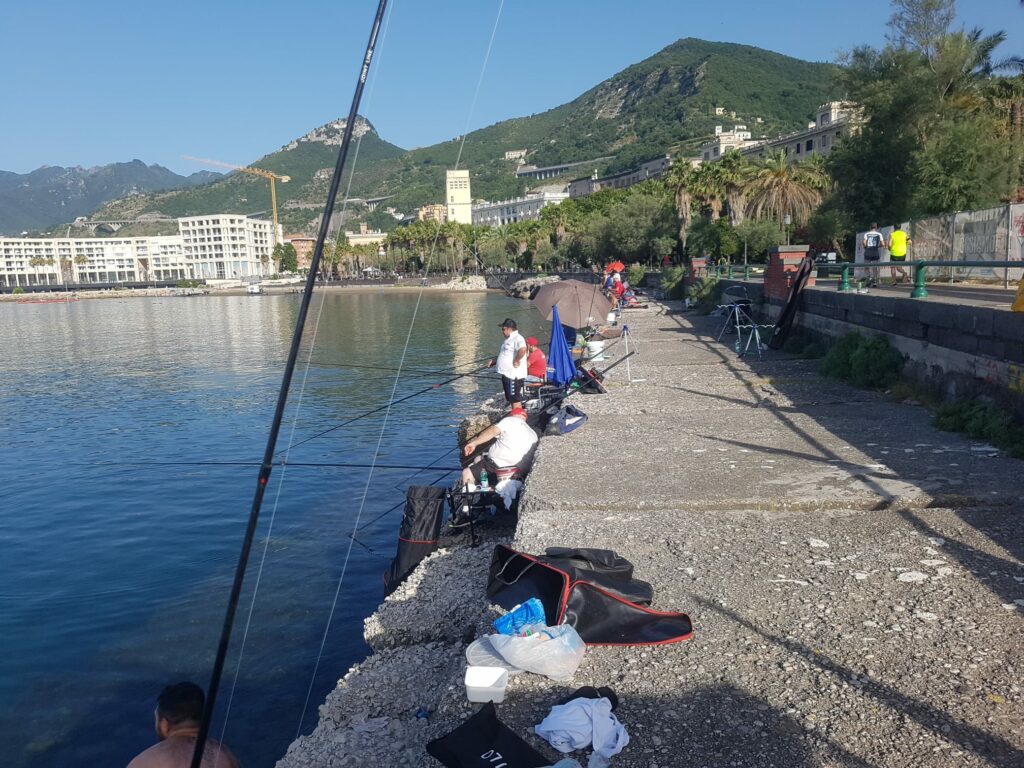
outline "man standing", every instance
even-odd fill
[[[890,252],[890,259],[893,264],[892,271],[892,276],[895,280],[897,271],[900,276],[900,282],[905,282],[909,280],[908,272],[904,268],[908,254],[908,247],[914,243],[908,236],[899,223],[895,224],[887,246]]]
[[[514,407],[522,404],[523,392],[527,371],[527,346],[525,340],[518,331],[516,322],[510,318],[506,318],[501,325],[502,331],[505,337],[496,359],[489,362],[488,367],[496,366],[498,373],[501,377],[506,402]]]
[[[881,249],[884,245],[885,241],[884,236],[878,231],[876,223],[872,223],[869,231],[865,233],[863,240],[864,256],[864,261],[867,263],[877,264],[881,258]],[[873,269],[869,271],[869,287],[876,287],[878,276],[877,270]]]
[[[498,483],[499,470],[517,469],[521,473],[526,470],[531,456],[531,451],[538,441],[537,433],[527,424],[527,412],[519,406],[514,406],[508,415],[497,423],[485,429],[474,438],[466,443],[463,450],[465,456],[471,456],[480,445],[497,438],[483,456],[477,456],[473,463],[462,470],[462,483],[480,482],[483,470],[487,471],[489,479],[493,478]]]
[[[154,718],[158,743],[139,754],[128,764],[128,768],[190,768],[205,703],[204,693],[198,685],[190,682],[181,682],[164,688],[157,700]],[[239,763],[229,749],[212,740],[207,740],[201,764],[202,768],[239,768]]]
[[[531,383],[537,383],[544,382],[546,378],[547,366],[547,360],[545,355],[539,346],[538,340],[534,337],[528,337],[526,341],[528,353],[527,358],[527,371],[526,382]]]

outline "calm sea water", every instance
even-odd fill
[[[0,739],[4,765],[20,768],[123,765],[152,742],[154,697],[167,682],[191,679],[206,687],[255,484],[256,466],[211,465],[206,462],[259,462],[264,447],[298,306],[297,295],[84,301],[70,304],[0,305]],[[267,493],[218,702],[220,714],[211,735],[223,736],[248,768],[273,765],[299,731],[312,730],[321,701],[347,667],[365,655],[361,621],[382,598],[381,575],[394,551],[400,507],[359,532],[329,627],[328,618],[357,514],[363,526],[402,500],[408,485],[454,480],[438,471],[375,470],[364,497],[370,471],[357,467],[275,467]],[[500,344],[499,321],[517,315],[528,333],[541,330],[540,315],[523,303],[495,295],[424,293],[414,323],[415,293],[379,292],[316,295],[278,448],[294,444],[387,402],[396,384],[393,371],[408,340],[405,368],[429,371],[452,366],[471,371]],[[433,389],[445,375],[403,376],[394,396],[430,390],[394,407],[385,426],[383,411],[296,446],[289,461],[330,464],[363,463],[457,466],[455,424],[498,386],[494,380],[470,377]],[[326,631],[323,655],[315,680],[312,673]],[[312,679],[312,690],[304,721],[299,720]]]

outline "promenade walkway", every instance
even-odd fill
[[[714,342],[720,320],[656,308],[625,315],[637,353],[630,362],[631,384],[624,363],[609,374],[609,395],[573,398],[591,418],[585,427],[562,438],[543,438],[516,532],[495,532],[528,553],[559,545],[613,548],[634,562],[637,576],[655,585],[654,608],[688,611],[697,631],[690,642],[656,647],[590,648],[573,682],[561,685],[526,673],[513,678],[498,716],[521,736],[541,745],[530,730],[559,698],[580,685],[611,686],[622,700],[618,712],[632,742],[611,764],[617,768],[696,766],[1024,766],[1024,704],[1021,631],[1024,606],[1024,539],[1019,508],[1022,464],[986,446],[933,428],[925,408],[819,378],[815,363],[771,351],[763,361],[738,358],[729,345]],[[490,545],[439,551],[367,622],[366,637],[375,654],[344,678],[321,710],[321,726],[295,744],[281,765],[434,765],[421,746],[473,713],[461,687],[463,638],[484,630],[494,613],[483,598]],[[358,732],[365,717],[388,717],[384,735]],[[417,720],[417,706],[431,713]]]

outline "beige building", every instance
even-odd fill
[[[817,110],[815,121],[808,124],[807,129],[771,139],[757,142],[742,149],[744,155],[750,157],[764,157],[767,152],[781,149],[790,160],[801,160],[812,155],[827,155],[843,137],[856,130],[860,117],[860,110],[854,103],[837,101],[823,105]]]
[[[755,143],[751,139],[751,134],[745,125],[735,125],[731,131],[725,131],[722,126],[716,126],[714,138],[702,145],[700,151],[700,156],[703,161],[708,162],[716,161],[729,150],[736,149],[743,149]]]
[[[442,204],[428,204],[417,209],[415,213],[415,218],[420,221],[435,221],[443,223],[447,220],[447,213],[448,209],[446,205]]]
[[[472,203],[469,170],[447,170],[446,175],[446,191],[445,195],[447,210],[447,220],[459,223],[472,224]]]
[[[588,178],[577,179],[570,182],[567,188],[570,198],[574,199],[587,196],[596,192],[606,189],[626,188],[646,180],[662,177],[671,164],[671,158],[667,155],[661,158],[644,163],[637,167],[614,175],[598,178],[595,174]]]
[[[366,223],[361,222],[359,225],[359,232],[353,232],[345,231],[345,235],[350,245],[360,245],[377,244],[383,242],[386,237],[386,233],[379,231],[370,231]]]

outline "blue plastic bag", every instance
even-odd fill
[[[499,634],[512,636],[520,634],[527,625],[539,623],[545,623],[546,619],[543,605],[538,598],[531,598],[524,603],[517,605],[507,614],[495,620],[492,625]]]

